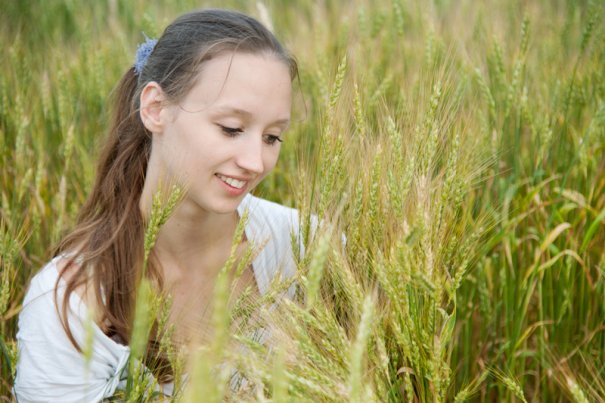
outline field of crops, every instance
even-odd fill
[[[178,15],[198,7],[229,7],[251,14],[270,26],[298,60],[301,78],[295,81],[294,120],[285,138],[276,170],[255,190],[255,194],[299,209],[304,218],[317,215],[323,223],[313,235],[305,218],[306,253],[299,265],[298,283],[305,297],[298,302],[285,301],[274,310],[264,309],[280,291],[279,284],[260,301],[215,305],[216,337],[207,345],[195,350],[189,363],[168,342],[164,347],[177,372],[177,385],[186,371],[189,380],[174,399],[188,401],[415,401],[426,402],[447,401],[605,401],[605,6],[601,1],[545,0],[403,0],[192,1],[146,1],[0,0],[0,236],[0,396],[10,396],[15,370],[17,318],[29,279],[52,257],[53,249],[71,227],[94,181],[96,156],[106,134],[112,89],[132,63],[137,45],[147,36],[157,36]],[[128,388],[115,397],[133,402],[152,399],[133,363]],[[135,320],[149,324],[140,312],[162,317],[162,309],[147,289]],[[271,348],[254,342],[248,334],[268,322],[275,339]],[[227,385],[234,367],[249,381],[248,386],[234,392]],[[218,282],[217,300],[227,301],[227,285]],[[144,354],[133,347],[134,359]]]

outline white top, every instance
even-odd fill
[[[83,354],[79,353],[69,340],[61,324],[59,316],[65,282],[61,279],[57,291],[58,312],[54,297],[54,290],[58,276],[57,262],[62,257],[55,257],[33,278],[25,297],[19,319],[19,329],[17,334],[18,352],[17,373],[14,386],[14,392],[18,402],[96,402],[113,395],[117,389],[125,388],[127,364],[130,351],[129,347],[117,343],[107,336],[88,317],[86,306],[76,293],[71,293],[70,300],[69,326],[78,345],[84,346],[87,331],[92,326],[93,340],[92,354],[87,363]],[[240,217],[248,208],[249,217],[245,230],[247,239],[254,246],[262,248],[252,263],[253,270],[260,293],[264,295],[277,272],[281,271],[283,279],[295,275],[295,266],[291,243],[293,233],[297,236],[302,254],[303,246],[298,233],[299,220],[297,211],[247,194],[237,210]],[[294,290],[293,285],[287,293],[292,297]]]

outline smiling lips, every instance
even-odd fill
[[[237,179],[219,174],[216,174],[217,177],[230,186],[237,189],[241,189],[249,182],[247,181],[237,180]]]

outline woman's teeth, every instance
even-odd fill
[[[223,181],[231,186],[235,188],[240,189],[248,182],[244,181],[241,181],[228,177],[218,174],[216,175]]]

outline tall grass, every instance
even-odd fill
[[[299,2],[266,1],[266,8],[242,1],[202,4],[208,6],[230,6],[267,19],[299,60],[302,73],[295,92],[294,124],[287,134],[277,169],[257,188],[256,194],[300,209],[305,252],[295,282],[299,292],[294,302],[280,297],[290,284],[278,282],[258,301],[245,292],[239,301],[230,301],[226,277],[218,283],[214,341],[195,352],[188,368],[177,361],[178,374],[189,373],[189,388],[175,396],[176,400],[341,401],[605,401],[605,69],[604,6],[596,1],[393,1]],[[88,4],[63,1],[1,2],[0,39],[5,52],[0,61],[0,272],[0,394],[8,396],[14,378],[16,318],[29,280],[50,257],[51,248],[72,224],[93,180],[96,151],[106,129],[106,100],[145,34],[156,35],[176,15],[201,5],[197,2],[99,2]],[[152,399],[132,369],[130,388],[119,396],[132,400]]]

